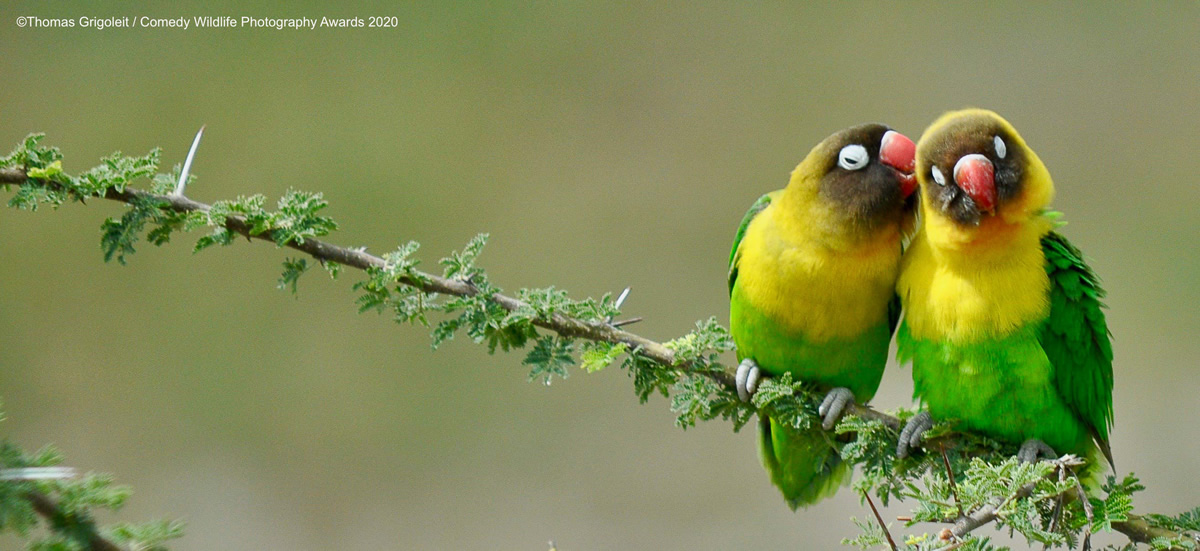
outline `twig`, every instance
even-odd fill
[[[994,521],[1000,517],[1000,513],[1008,503],[1027,497],[1032,494],[1038,481],[1034,481],[1021,486],[1014,492],[998,502],[994,500],[980,508],[970,515],[957,519],[951,533],[957,538],[961,538],[972,531],[977,529]],[[1068,455],[1055,461],[1058,469],[1066,469],[1069,465],[1079,465],[1078,458]]]
[[[961,518],[965,515],[958,492],[954,474],[944,445],[940,445],[939,448],[947,472],[949,484],[958,512],[958,516]]]
[[[1058,524],[1061,519],[1065,502],[1065,493],[1057,495],[1055,507],[1051,515],[1051,521],[1049,531],[1054,532],[1057,528]],[[1064,482],[1066,477],[1066,470],[1058,470],[1058,478],[1060,483]],[[1051,542],[1047,541],[1043,547],[1043,551],[1048,551]],[[1089,526],[1092,520],[1090,511],[1087,510]],[[1086,495],[1080,487],[1078,495]]]
[[[955,524],[951,531],[954,537],[961,538],[971,532],[996,520],[999,516],[999,510],[1010,500],[1007,498],[999,503],[990,503],[982,507],[974,513],[968,516],[960,518]],[[1026,496],[1032,491],[1034,484],[1030,484],[1021,488],[1015,496],[1019,499]],[[1027,487],[1029,491],[1024,491]]]
[[[1090,539],[1092,526],[1094,520],[1093,509],[1085,491],[1079,478],[1072,473],[1072,476],[1075,480],[1075,488],[1078,493],[1078,497],[1081,503],[1087,522],[1084,527],[1083,544],[1083,551],[1090,551],[1091,547]]]
[[[1037,485],[1036,481],[1024,485],[999,503],[994,503],[983,506],[973,514],[959,519],[951,530],[952,535],[957,538],[962,538],[967,534],[998,519],[1001,511],[1009,502],[1029,496]],[[1152,539],[1160,537],[1168,539],[1190,537],[1171,530],[1152,526],[1141,516],[1129,513],[1126,521],[1112,522],[1112,528],[1128,537],[1133,543],[1149,543]],[[1085,543],[1089,534],[1092,517],[1091,506],[1076,477],[1077,485],[1074,490],[1082,501],[1088,525],[1085,535]],[[1069,466],[1068,459],[1065,457],[1059,460],[1059,469],[1065,469]],[[1170,551],[1187,551],[1181,548],[1171,548]]]
[[[86,542],[87,548],[91,551],[122,551],[121,547],[106,539],[97,532],[94,523],[89,519],[73,519],[68,517],[51,498],[41,493],[32,491],[25,494],[25,498],[29,501],[35,511],[53,525],[62,526],[71,529],[72,535],[77,537],[81,536]],[[69,522],[73,526],[66,526]],[[83,533],[77,533],[80,529]]]
[[[867,501],[877,522],[886,538],[892,551],[898,551],[897,546],[886,525],[868,492],[864,490],[862,494]]]
[[[1200,538],[1179,533],[1163,528],[1152,526],[1140,515],[1129,513],[1126,521],[1112,522],[1113,529],[1126,535],[1132,541],[1139,543],[1148,543],[1153,539],[1158,537],[1169,539],[1190,537],[1200,543]],[[1171,548],[1171,551],[1186,551],[1182,548]]]
[[[1036,482],[1020,487],[1015,493],[996,505],[990,504],[983,507],[974,513],[957,521],[951,532],[956,538],[962,538],[967,534],[996,520],[1000,516],[999,511],[1011,500],[1024,498],[1031,494],[1036,484]],[[1185,535],[1166,529],[1152,526],[1141,516],[1129,513],[1126,521],[1112,522],[1112,528],[1128,537],[1132,542],[1148,544],[1152,539],[1159,537],[1169,539],[1185,537]],[[1089,524],[1085,532],[1085,542],[1090,534],[1090,514]],[[1173,548],[1169,551],[1188,551],[1182,548]]]

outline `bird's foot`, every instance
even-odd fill
[[[744,402],[749,402],[756,391],[761,377],[761,371],[754,360],[748,358],[741,361],[737,369],[735,379],[737,392],[740,399]]]
[[[828,431],[833,429],[837,424],[845,413],[847,408],[851,405],[855,403],[855,398],[852,392],[848,388],[842,387],[838,387],[831,390],[827,393],[818,409],[818,413],[822,418],[822,428]]]
[[[908,420],[901,432],[897,449],[897,457],[902,458],[907,457],[910,451],[920,447],[921,440],[925,432],[932,428],[933,422],[931,415],[928,412],[922,411]]]
[[[1039,457],[1044,457],[1048,459],[1056,459],[1058,455],[1055,450],[1039,439],[1029,439],[1022,444],[1018,452],[1017,457],[1021,462],[1030,463],[1037,462]]]

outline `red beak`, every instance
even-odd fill
[[[995,206],[996,195],[993,164],[986,157],[980,154],[969,154],[959,159],[955,165],[953,172],[953,178],[958,185],[974,202],[981,212],[992,211]]]
[[[913,173],[915,168],[915,145],[913,141],[899,132],[889,130],[883,136],[880,147],[880,159],[882,163],[897,170],[900,183],[902,196],[906,198],[914,192],[917,186],[916,180]]]

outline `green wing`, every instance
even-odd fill
[[[777,197],[780,191],[774,191],[760,197],[750,208],[744,216],[739,226],[734,239],[729,261],[728,284],[729,291],[732,295],[733,286],[737,276],[739,253],[739,247],[747,229],[754,218],[769,206],[772,200]]]
[[[1108,441],[1108,433],[1113,421],[1112,391],[1113,383],[1111,336],[1107,328],[1101,300],[1105,294],[1096,275],[1084,261],[1081,252],[1055,231],[1041,239],[1050,284],[1051,313],[1039,332],[1039,340],[1053,367],[1056,386],[1060,395],[1076,415],[1088,425],[1095,439],[1112,466],[1112,456]]]

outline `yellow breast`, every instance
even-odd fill
[[[963,235],[938,226],[953,223],[931,216],[915,237],[904,257],[897,286],[904,307],[906,323],[915,338],[969,342],[1006,335],[1047,315],[1049,282],[1044,265],[1044,257],[1039,240],[1048,228],[1048,223],[1034,222],[1008,228],[973,228],[974,240],[963,239]]]
[[[756,308],[785,328],[816,342],[837,338],[854,337],[886,320],[887,305],[893,295],[900,260],[899,229],[881,231],[879,236],[838,251],[806,237],[813,234],[798,227],[796,218],[780,219],[787,214],[776,203],[764,210],[750,225],[740,245],[737,284],[742,295]]]

